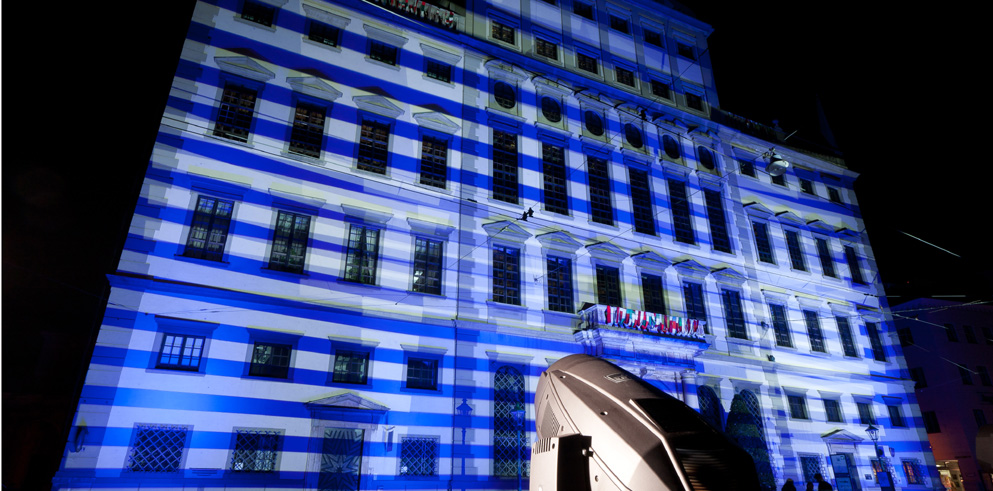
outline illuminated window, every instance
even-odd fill
[[[594,74],[598,74],[598,62],[596,58],[582,53],[577,53],[577,65],[580,69]]]
[[[135,429],[134,439],[128,452],[125,470],[131,472],[178,472],[181,468],[184,451],[190,429],[186,426],[147,424],[138,424]]]
[[[891,427],[906,427],[906,424],[902,414],[902,411],[899,405],[887,405],[888,412],[890,417]]]
[[[865,284],[865,282],[855,248],[851,246],[845,246],[844,248],[846,261],[847,261],[851,274],[852,282],[858,284]]]
[[[187,241],[183,256],[218,261],[222,260],[223,255],[233,210],[233,202],[199,195],[196,209],[193,216]]]
[[[421,139],[421,154],[419,183],[444,189],[447,185],[447,164],[448,140],[425,135]]]
[[[866,322],[866,326],[867,334],[873,354],[873,358],[877,361],[886,361],[886,356],[882,343],[877,323]]]
[[[572,261],[568,258],[558,257],[549,255],[546,259],[546,272],[548,280],[547,284],[548,304],[548,309],[554,311],[571,313],[575,312],[575,307],[573,297],[572,266]]]
[[[805,396],[799,395],[787,394],[790,416],[793,419],[809,419],[807,411]]]
[[[939,422],[937,417],[935,411],[922,411],[922,417],[925,429],[927,433],[940,433],[941,431]]]
[[[860,420],[860,424],[865,425],[875,425],[877,424],[875,416],[873,410],[871,402],[856,402],[859,416]]]
[[[515,248],[500,246],[494,246],[493,251],[493,302],[520,305],[520,250]]]
[[[401,440],[399,470],[400,476],[417,477],[429,477],[438,475],[438,465],[440,444],[438,438],[430,437],[403,437]]]
[[[492,158],[493,166],[493,173],[492,182],[494,199],[516,204],[518,203],[518,184],[519,164],[517,135],[512,133],[497,130],[493,130]]]
[[[438,360],[430,358],[421,358],[409,357],[407,360],[406,383],[406,388],[435,390],[437,389],[438,369]]]
[[[334,362],[333,367],[332,382],[337,383],[357,384],[361,385],[367,383],[370,355],[368,351],[337,349],[334,353]]]
[[[760,261],[774,264],[773,252],[767,224],[763,222],[752,222],[755,237],[757,249]]]
[[[251,88],[228,82],[224,88],[213,133],[213,135],[241,142],[247,142],[253,119],[255,103],[257,98],[257,91]]]
[[[558,48],[556,44],[541,38],[535,38],[535,51],[537,55],[554,60],[558,60]]]
[[[399,51],[397,47],[377,40],[369,40],[369,58],[390,65],[396,65],[398,60],[398,53]]]
[[[378,266],[379,229],[356,224],[350,224],[349,236],[347,247],[344,280],[369,285],[375,285]]]
[[[644,306],[644,310],[648,312],[665,314],[667,312],[664,297],[664,290],[661,276],[645,273],[641,273],[641,281]]]
[[[199,371],[205,340],[204,336],[198,336],[174,334],[164,334],[156,368],[161,368],[178,370]]]
[[[807,269],[803,252],[801,245],[799,233],[793,230],[784,230],[787,244],[787,248],[791,263],[792,269],[800,271],[806,271]]]
[[[312,19],[308,19],[307,24],[307,33],[308,39],[328,46],[335,47],[339,46],[341,30],[337,27],[326,24]]]
[[[289,144],[290,151],[304,155],[319,158],[321,154],[326,116],[326,107],[316,105],[304,102],[298,102],[294,112],[294,119]]]
[[[546,143],[542,143],[542,165],[544,190],[543,201],[545,211],[565,215],[569,215],[567,187],[567,177],[564,159],[564,148]]]
[[[288,378],[290,363],[292,348],[290,345],[277,344],[268,342],[255,342],[253,346],[252,355],[249,371],[249,375],[274,378]]]
[[[453,67],[449,64],[428,58],[425,58],[425,73],[427,77],[447,83],[451,81]]]
[[[596,265],[596,275],[597,303],[602,305],[613,306],[620,306],[622,301],[621,297],[619,268],[602,265]]]
[[[704,194],[708,221],[710,226],[712,246],[715,250],[728,253],[732,253],[731,243],[729,237],[722,195],[720,191],[708,189],[704,189]]]
[[[770,304],[770,309],[777,346],[789,347],[793,347],[786,315],[786,310],[784,306],[775,304]]]
[[[673,219],[674,236],[676,241],[691,244],[695,244],[695,236],[692,224],[692,217],[690,204],[685,181],[670,178],[667,180],[670,194],[670,202]]]
[[[416,292],[433,294],[437,295],[441,294],[442,252],[443,242],[419,237],[415,241],[413,271],[413,281],[412,290]]]
[[[739,292],[735,290],[722,290],[721,295],[724,312],[728,330],[728,337],[743,339],[748,339],[744,316]]]
[[[303,273],[305,264],[307,247],[309,238],[310,220],[309,216],[283,211],[278,211],[272,246],[268,265],[269,269],[293,273]]]
[[[822,238],[815,238],[820,263],[822,267],[823,275],[831,277],[837,277],[834,267],[833,261],[827,240]]]
[[[826,420],[829,422],[836,422],[840,423],[843,422],[843,417],[841,411],[840,401],[833,399],[823,399],[826,416]]]
[[[383,122],[367,119],[363,119],[361,125],[360,139],[358,149],[357,169],[386,175],[389,151],[390,125]]]
[[[649,184],[648,172],[640,169],[629,168],[629,174],[630,192],[632,203],[632,210],[634,230],[639,233],[650,235],[656,235],[655,218]]]
[[[510,44],[515,44],[516,31],[514,27],[495,21],[491,21],[491,37],[497,40]]]
[[[925,484],[925,480],[922,468],[917,459],[902,459],[902,464],[904,472],[907,478],[907,484],[912,485],[921,485]]]
[[[245,429],[236,431],[236,441],[233,453],[231,470],[235,472],[261,472],[268,473],[275,472],[277,467],[277,460],[281,437],[280,432],[275,430],[263,430]]]
[[[273,24],[276,12],[276,7],[252,0],[244,0],[241,16],[242,19],[262,25],[270,28]]]
[[[842,343],[844,355],[850,357],[858,357],[858,353],[854,341],[853,335],[847,318],[843,316],[836,316],[836,320],[838,327],[840,336]]]
[[[587,163],[589,195],[592,219],[595,222],[609,225],[613,225],[614,220],[610,189],[610,184],[607,161],[602,157],[587,156]]]
[[[821,329],[819,325],[819,320],[818,315],[815,311],[809,310],[804,310],[803,313],[808,336],[812,351],[826,352],[826,349]]]

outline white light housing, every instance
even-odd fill
[[[766,172],[772,176],[781,176],[789,168],[790,164],[780,154],[773,153],[770,158],[770,162],[766,168]]]

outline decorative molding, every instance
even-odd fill
[[[255,60],[246,56],[241,56],[221,57],[215,56],[214,60],[220,70],[260,82],[267,82],[275,77],[274,73]]]
[[[358,108],[369,112],[395,119],[404,114],[404,110],[383,96],[375,95],[367,95],[363,96],[353,96],[353,101]]]
[[[332,102],[341,97],[342,93],[326,82],[317,77],[287,77],[285,81],[292,87],[294,91],[313,97]]]
[[[461,55],[437,48],[427,44],[421,43],[420,45],[423,55],[426,57],[438,60],[453,66],[459,63],[462,57]]]
[[[400,48],[404,46],[408,40],[402,36],[367,24],[363,24],[363,27],[366,32],[368,38],[378,41]]]
[[[351,391],[347,391],[305,403],[314,410],[314,406],[322,406],[327,407],[357,409],[380,411],[389,411],[390,408],[371,400]]]
[[[661,274],[669,267],[672,266],[672,262],[664,257],[652,251],[645,251],[631,256],[637,267],[642,269],[647,270]]]
[[[481,226],[491,238],[498,238],[518,242],[523,242],[533,235],[514,222],[507,220],[493,222]]]
[[[454,134],[460,130],[460,126],[451,120],[443,114],[439,112],[422,112],[413,114],[413,117],[419,125],[432,130],[448,134]]]
[[[447,238],[456,228],[452,226],[408,217],[407,221],[413,233]]]
[[[596,259],[613,263],[621,263],[629,255],[617,246],[607,241],[604,241],[586,246],[587,251],[589,252],[590,256]]]
[[[562,231],[554,231],[536,237],[543,247],[553,250],[574,254],[583,245],[568,234]]]
[[[303,2],[302,6],[306,16],[337,28],[341,29],[345,29],[350,22],[349,18],[332,13],[312,6]]]

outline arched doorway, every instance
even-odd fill
[[[768,448],[765,439],[760,406],[757,396],[749,390],[743,390],[733,397],[730,411],[728,415],[726,434],[746,451],[754,460],[761,487],[763,491],[775,491],[775,480],[772,470]]]
[[[701,416],[716,429],[724,431],[724,411],[719,398],[714,390],[710,386],[702,385],[697,388],[700,412]]]

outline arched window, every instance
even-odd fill
[[[519,465],[523,476],[528,476],[530,452],[526,444],[527,439],[523,432],[523,416],[520,422],[515,418],[514,411],[525,411],[525,395],[524,376],[516,369],[509,366],[502,366],[497,371],[494,378],[493,453],[493,472],[494,476],[517,477]]]
[[[599,114],[591,110],[587,110],[584,115],[586,131],[595,136],[602,136],[604,133],[603,121]]]
[[[515,107],[516,103],[516,95],[514,87],[507,83],[502,81],[497,81],[494,86],[494,96],[496,101],[501,107],[509,109]]]
[[[719,398],[713,389],[708,386],[698,386],[698,395],[700,411],[701,416],[716,429],[723,430],[723,410]]]
[[[665,153],[669,158],[674,160],[679,159],[681,155],[678,142],[670,135],[663,135],[663,149]]]
[[[635,124],[630,123],[626,123],[624,127],[625,137],[629,145],[635,148],[641,148],[644,143],[641,131]]]
[[[550,122],[557,123],[561,121],[562,114],[561,111],[561,107],[558,101],[551,97],[545,96],[541,98],[541,109],[543,117]]]
[[[770,459],[764,433],[761,410],[757,396],[749,390],[743,390],[734,397],[728,417],[726,434],[747,452],[750,454],[755,464],[762,491],[775,491],[775,479],[772,472]]]

